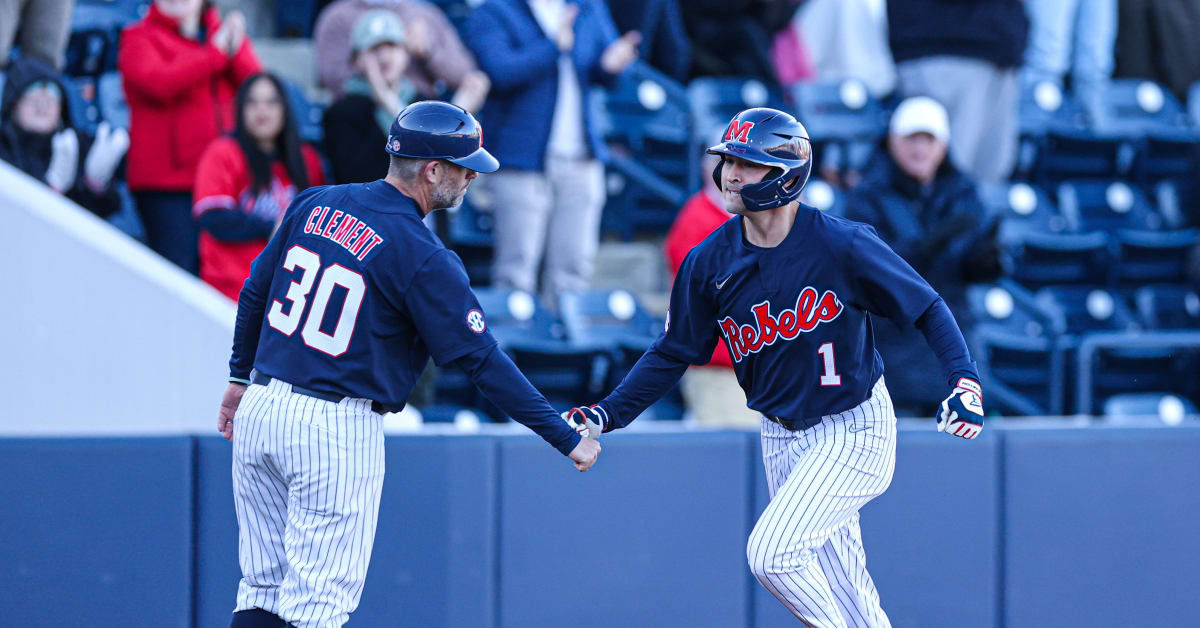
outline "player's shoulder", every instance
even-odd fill
[[[800,211],[810,211],[814,213],[813,229],[816,235],[833,244],[847,244],[864,233],[878,237],[873,226],[869,224],[830,214],[826,212],[802,205]]]
[[[708,264],[717,259],[732,252],[739,243],[741,236],[738,216],[732,216],[714,230],[706,237],[693,247],[687,256],[693,259],[692,264]]]

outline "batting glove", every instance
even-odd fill
[[[606,412],[598,405],[590,405],[592,406],[575,407],[560,416],[578,433],[582,436],[598,439],[603,431],[607,419]]]
[[[959,379],[953,391],[940,405],[940,411],[936,417],[938,431],[943,432],[966,439],[973,439],[979,434],[983,426],[982,390],[979,382],[964,377]]]

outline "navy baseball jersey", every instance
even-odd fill
[[[719,337],[723,337],[750,408],[763,413],[791,419],[813,418],[843,411],[862,404],[883,372],[883,363],[874,346],[871,315],[887,316],[899,325],[911,325],[939,298],[935,291],[867,225],[838,218],[801,205],[789,234],[777,247],[763,248],[750,244],[744,236],[741,217],[732,218],[691,251],[678,272],[672,292],[667,327],[652,349],[693,365],[707,364]]]
[[[368,183],[311,188],[295,198],[278,232],[254,263],[240,299],[263,304],[266,313],[255,320],[241,320],[243,313],[257,308],[240,308],[230,368],[232,378],[248,379],[252,367],[265,374],[305,388],[380,402],[396,410],[402,407],[431,355],[440,366],[494,343],[461,261],[423,223],[420,208],[393,186],[381,180]]]

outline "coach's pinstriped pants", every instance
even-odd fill
[[[242,573],[235,610],[264,609],[301,628],[329,628],[342,626],[359,603],[374,539],[384,473],[384,445],[381,416],[372,411],[370,401],[350,398],[336,403],[294,393],[286,383],[273,379],[268,386],[250,385],[243,398],[234,419],[233,488],[239,528],[239,561]]]
[[[822,423],[802,432],[792,432],[764,418],[761,423],[763,456],[771,500],[754,527],[747,545],[747,559],[757,580],[807,626],[824,628],[891,627],[880,605],[878,593],[867,570],[858,514],[859,508],[884,491],[891,482],[895,465],[896,419],[882,376],[867,401],[848,411],[824,417]]]

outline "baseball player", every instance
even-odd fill
[[[467,111],[445,102],[427,101],[407,106],[393,121],[385,150],[391,155],[387,178],[368,183],[310,188],[293,200],[278,231],[255,262],[240,294],[230,369],[230,382],[219,411],[218,428],[234,445],[232,478],[239,529],[239,560],[242,572],[231,627],[290,626],[314,628],[342,626],[359,601],[373,544],[384,472],[383,413],[400,410],[431,355],[436,364],[457,363],[487,397],[586,471],[595,461],[601,447],[571,429],[496,346],[461,262],[421,222],[428,212],[457,205],[477,173],[496,171],[500,164],[482,148],[481,127]]]
[[[893,475],[896,443],[895,415],[883,377],[883,364],[873,344],[872,316],[882,316],[920,329],[940,360],[950,393],[941,406],[936,429],[958,437],[973,439],[983,426],[980,380],[960,330],[944,302],[916,272],[877,237],[872,227],[824,214],[797,202],[811,168],[811,147],[806,130],[792,115],[766,107],[741,111],[729,124],[722,141],[707,151],[722,157],[713,174],[727,210],[736,215],[688,253],[674,281],[666,329],[616,389],[597,405],[572,409],[565,417],[578,432],[593,435],[624,427],[673,386],[689,364],[706,364],[719,338],[723,336],[750,408],[761,412],[762,450],[771,501],[755,525],[747,545],[747,560],[757,580],[807,626],[890,626],[866,566],[858,519],[858,509],[888,488]]]

